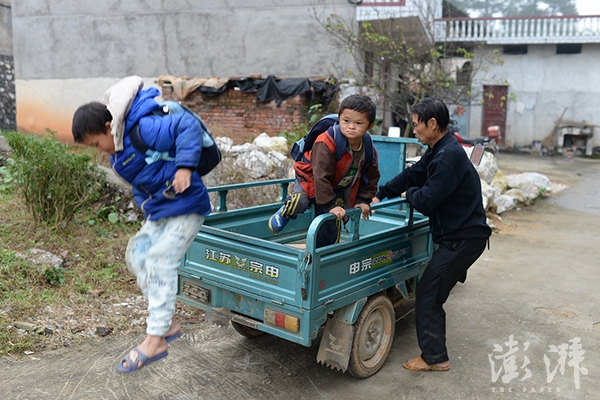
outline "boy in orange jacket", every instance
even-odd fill
[[[303,159],[294,164],[296,179],[291,193],[286,199],[283,206],[269,219],[269,228],[275,233],[280,232],[290,220],[307,210],[311,204],[315,204],[315,216],[330,213],[336,216],[336,220],[326,221],[317,234],[317,248],[339,242],[342,221],[346,215],[346,208],[359,207],[362,211],[362,217],[367,220],[370,215],[370,204],[376,192],[380,176],[378,165],[377,152],[367,131],[374,126],[376,107],[372,100],[366,96],[356,94],[346,97],[341,103],[338,114],[339,121],[317,137],[311,149],[305,153]]]

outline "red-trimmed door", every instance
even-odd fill
[[[488,127],[496,125],[500,127],[500,137],[497,143],[503,146],[504,142],[506,123],[506,114],[508,99],[508,86],[491,86],[484,85],[484,92],[483,97],[484,101],[483,108],[483,113],[482,136],[488,136]]]

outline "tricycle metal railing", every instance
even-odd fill
[[[414,212],[413,207],[409,204],[405,198],[395,198],[395,199],[383,201],[379,203],[371,205],[372,212],[385,208],[390,208],[394,206],[398,208],[408,205],[408,209],[406,213],[404,224],[406,226],[412,226],[414,219]],[[332,214],[326,214],[320,215],[313,220],[308,229],[306,246],[306,250],[312,254],[316,249],[316,235],[321,226],[327,221],[336,217]],[[359,232],[362,210],[358,208],[354,208],[352,209],[347,209],[346,214],[353,230],[347,237],[347,241],[354,241],[360,238]]]
[[[230,190],[273,185],[280,185],[280,194],[279,201],[283,201],[287,197],[289,184],[294,181],[294,178],[285,178],[283,179],[276,179],[272,180],[248,182],[235,184],[216,186],[207,188],[208,192],[216,192],[218,195],[218,205],[215,211],[218,213],[227,211],[227,195]]]
[[[216,192],[218,195],[218,201],[219,205],[216,210],[216,213],[222,213],[227,211],[227,195],[229,191],[260,186],[280,185],[280,196],[279,201],[281,202],[287,197],[289,184],[294,181],[293,177],[292,178],[278,179],[243,183],[211,187],[207,189],[210,192]],[[406,208],[406,213],[404,223],[405,226],[412,226],[414,218],[414,210],[405,198],[395,198],[397,199],[386,200],[370,206],[373,214],[378,210],[395,207],[399,210]],[[315,218],[309,226],[307,234],[306,248],[309,252],[316,250],[316,233],[325,222],[334,218],[334,214],[323,214]],[[352,232],[344,237],[348,241],[359,240],[359,232],[362,210],[358,208],[346,209],[347,225],[352,227]],[[264,205],[259,207],[261,208],[269,205]]]

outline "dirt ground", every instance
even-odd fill
[[[144,338],[144,334],[99,339],[74,347],[25,356],[18,359],[0,358],[0,385],[5,399],[362,399],[367,398],[444,399],[597,399],[600,395],[600,290],[598,238],[600,234],[600,161],[580,158],[544,157],[516,154],[500,154],[498,160],[502,172],[538,172],[546,175],[553,181],[568,184],[570,188],[551,197],[501,215],[504,228],[492,236],[490,246],[470,270],[466,283],[454,289],[447,304],[447,341],[451,364],[450,372],[412,372],[401,368],[404,361],[419,354],[411,302],[406,302],[396,314],[405,316],[397,322],[393,346],[385,365],[376,375],[363,381],[316,363],[317,347],[308,348],[266,335],[255,339],[243,338],[231,328],[224,329],[201,322],[184,324],[182,337],[171,343],[168,357],[130,375],[119,375],[113,369],[123,356]]]

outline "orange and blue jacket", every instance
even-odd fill
[[[334,208],[337,196],[334,190],[347,173],[352,164],[352,151],[346,138],[339,130],[339,124],[331,127],[325,132],[318,136],[311,150],[306,152],[302,160],[294,163],[296,178],[309,198],[314,198],[317,204],[324,206],[328,210]],[[368,132],[363,137],[363,148],[366,152],[370,150],[372,154],[368,157],[364,156],[357,169],[357,176],[350,189],[347,207],[354,207],[357,203],[370,204],[377,190],[380,174],[378,167],[378,155]],[[369,141],[370,146],[365,146],[365,141]],[[369,163],[365,160],[373,160]]]

